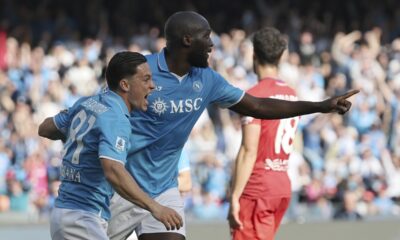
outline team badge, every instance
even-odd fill
[[[203,86],[203,84],[199,81],[194,81],[193,84],[193,90],[197,92],[200,92],[202,90]]]
[[[118,151],[122,152],[125,151],[125,147],[126,143],[124,139],[120,137],[117,137],[115,147]]]
[[[165,101],[164,101],[159,98],[157,99],[152,103],[151,108],[152,108],[154,113],[158,114],[160,117],[160,115],[165,113],[168,107]]]

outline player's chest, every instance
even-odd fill
[[[179,117],[200,111],[203,111],[207,104],[207,93],[204,88],[202,82],[194,80],[187,79],[180,82],[176,81],[167,83],[155,81],[155,88],[148,98],[149,105],[148,106],[148,113],[157,118],[172,118]]]

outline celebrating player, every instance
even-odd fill
[[[67,111],[61,112],[53,118],[46,119],[39,127],[39,135],[50,138],[67,136],[61,170],[61,184],[58,197],[55,202],[55,207],[51,215],[51,239],[81,239],[94,240],[107,239],[107,221],[110,217],[109,203],[113,193],[111,186],[123,197],[129,201],[147,210],[168,229],[179,229],[182,224],[182,218],[173,210],[162,206],[153,200],[139,188],[133,178],[126,170],[124,166],[129,148],[131,136],[130,132],[129,113],[134,109],[146,110],[148,105],[146,98],[154,87],[150,70],[145,57],[139,53],[127,52],[122,52],[115,55],[111,60],[107,68],[107,81],[110,91],[90,97],[81,98]]]

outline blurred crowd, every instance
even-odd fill
[[[280,66],[280,77],[294,88],[301,100],[318,101],[330,96],[343,93],[350,89],[360,89],[360,93],[352,98],[353,108],[344,116],[333,114],[317,114],[302,116],[293,154],[289,162],[289,174],[292,180],[293,200],[286,216],[288,221],[344,219],[354,220],[375,217],[400,217],[400,211],[400,18],[400,2],[388,1],[381,5],[373,4],[368,6],[354,1],[343,1],[343,10],[339,15],[329,0],[323,7],[317,2],[308,5],[310,12],[289,1],[254,1],[253,5],[229,6],[226,13],[210,17],[210,23],[217,31],[212,34],[214,48],[209,60],[210,65],[234,85],[246,91],[258,81],[252,70],[252,57],[251,32],[262,26],[274,26],[288,35],[289,47]],[[12,1],[2,0],[0,20],[0,212],[23,212],[35,219],[47,218],[56,196],[59,183],[62,143],[38,138],[37,127],[43,119],[71,106],[80,97],[97,93],[105,87],[104,70],[108,61],[116,52],[127,49],[144,53],[158,52],[165,44],[160,27],[174,5],[167,7],[165,11],[154,11],[152,20],[143,17],[142,22],[132,23],[138,17],[121,14],[135,7],[136,1],[127,1],[111,6],[110,1],[87,1],[82,8],[74,1]],[[241,117],[228,110],[210,106],[194,127],[186,146],[191,165],[193,190],[185,195],[188,218],[205,219],[226,219],[228,191],[232,165],[241,142]],[[205,6],[186,1],[184,9],[204,10]],[[147,12],[156,8],[157,1],[146,1]],[[239,15],[228,25],[229,13],[236,13],[241,10]],[[330,5],[335,11],[328,12]]]

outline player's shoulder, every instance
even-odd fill
[[[157,59],[157,57],[159,53],[150,53],[145,55],[144,55],[148,62],[149,61],[155,61],[153,60]]]
[[[285,93],[290,94],[296,95],[296,92],[288,83],[281,79],[273,79],[270,81],[271,87],[271,88],[275,88],[277,91]]]

